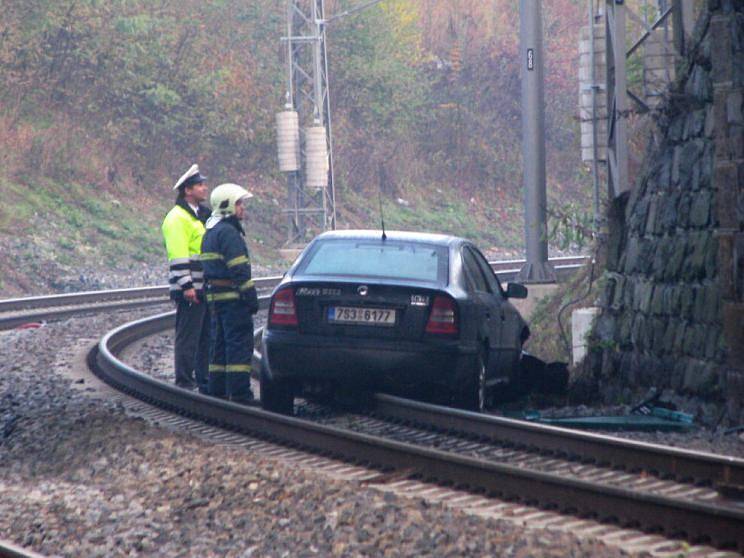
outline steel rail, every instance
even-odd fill
[[[168,295],[167,286],[151,286],[138,288],[89,291],[8,299],[0,300],[0,313],[30,309],[49,308],[77,304],[94,303],[108,301],[163,297]]]
[[[680,481],[714,485],[720,487],[733,486],[744,487],[744,459],[671,447],[522,421],[450,408],[397,397],[385,394],[375,394],[375,411],[383,416],[436,428],[440,430],[456,432],[494,442],[507,443],[514,446],[562,455],[570,456],[628,470],[648,471],[657,475],[670,476]]]
[[[569,256],[549,258],[549,262],[554,266],[566,267],[567,266],[580,266],[590,261],[591,257],[583,255],[584,256]],[[522,266],[526,264],[526,260],[522,259],[518,259],[516,260],[500,260],[490,261],[489,263],[495,272],[517,269],[521,269]]]
[[[57,295],[0,300],[0,330],[13,328],[29,322],[63,318],[76,315],[169,303],[169,291],[167,286],[137,288],[95,291]],[[280,276],[254,279],[258,290],[272,288],[282,280]]]
[[[443,430],[455,431],[466,435],[546,452],[571,456],[632,471],[639,470],[670,477],[686,482],[695,482],[702,485],[712,485],[720,488],[744,486],[744,460],[734,457],[682,449],[584,432],[547,425],[538,424],[460,410],[397,397],[385,394],[376,394],[376,412],[400,420],[409,421]],[[261,353],[256,349],[253,354],[256,361],[260,361]],[[260,341],[261,329],[257,329],[256,334],[258,348]],[[162,328],[173,326],[170,321],[163,324]],[[267,299],[262,297],[262,308],[267,304]]]
[[[107,302],[95,304],[84,304],[65,307],[54,307],[40,310],[26,311],[9,315],[0,315],[0,330],[4,330],[9,329],[33,322],[42,322],[47,320],[60,319],[73,316],[95,313],[105,311],[133,308],[167,303],[169,299],[161,298],[154,299],[136,299],[127,301],[125,300],[118,302]]]
[[[744,469],[739,459],[664,447],[578,432],[571,430],[490,416],[473,414],[413,401],[403,404],[395,403],[396,398],[380,394],[378,403],[380,411],[402,420],[424,421],[436,428],[449,429],[455,428],[466,434],[496,439],[517,445],[538,448],[543,451],[558,452],[630,469],[640,469],[672,476],[682,480],[691,479],[697,482],[739,486],[744,486]],[[31,305],[50,306],[61,302],[103,300],[110,301],[125,298],[118,303],[61,309],[50,312],[0,319],[0,327],[11,327],[34,318],[51,316],[62,317],[89,311],[98,311],[161,303],[161,300],[145,298],[155,295],[167,296],[167,287],[146,287],[135,289],[122,289],[10,300],[1,303],[14,303],[16,308]],[[267,288],[275,285],[281,277],[269,277],[255,280],[260,288]],[[587,257],[554,258],[555,262],[575,266]],[[492,266],[497,270],[512,266],[521,260],[491,261]],[[463,418],[462,413],[472,416]],[[137,303],[137,297],[144,297]]]
[[[30,550],[23,548],[8,541],[2,540],[0,543],[0,558],[44,558],[44,556]]]
[[[564,281],[572,276],[576,272],[584,266],[584,264],[572,264],[570,265],[564,265],[554,266],[554,269],[556,277],[559,282]],[[503,283],[511,282],[516,280],[521,269],[505,269],[502,271],[496,271],[499,280]],[[530,283],[524,283],[529,289]]]
[[[114,301],[159,298],[167,299],[169,295],[169,285],[159,285],[155,286],[124,289],[102,290],[52,295],[38,296],[0,300],[0,313],[29,309],[50,308],[61,306],[78,305]],[[273,287],[281,280],[281,276],[255,278],[256,287],[260,289]]]
[[[374,396],[376,413],[385,417],[443,431],[454,432],[492,442],[505,443],[515,447],[573,457],[603,465],[621,468],[628,471],[645,471],[658,476],[670,477],[682,482],[692,482],[702,485],[709,485],[725,491],[730,488],[740,492],[744,486],[744,459],[735,457],[683,449],[604,435],[478,413],[437,405],[376,392]],[[262,328],[257,328],[255,336],[254,360],[259,363],[262,357],[259,351]]]
[[[168,313],[123,325],[107,334],[91,354],[89,361],[105,381],[141,399],[192,417],[312,452],[332,455],[349,461],[385,469],[411,470],[419,478],[506,498],[516,498],[528,504],[593,516],[605,521],[613,520],[623,525],[640,525],[646,529],[660,529],[669,536],[683,535],[694,542],[705,540],[718,547],[744,549],[744,511],[727,506],[673,498],[530,470],[344,430],[227,402],[182,389],[133,369],[115,357],[125,346],[171,325],[174,313]]]
[[[125,301],[141,299],[168,298],[168,285],[153,286],[124,289],[103,290],[7,299],[0,300],[0,314],[28,309],[35,309],[116,301]],[[549,260],[554,266],[567,271],[574,271],[582,266],[589,260],[588,256],[555,257]],[[510,275],[518,272],[526,260],[499,260],[489,262],[496,273]],[[254,279],[258,289],[273,288],[282,279],[281,275]]]
[[[6,299],[0,300],[0,330],[13,328],[31,321],[39,321],[107,310],[113,310],[158,304],[168,302],[168,285],[155,286],[126,289],[118,289]],[[584,265],[589,260],[589,256],[572,256],[549,259],[555,269],[558,278],[564,280]],[[505,283],[515,279],[525,260],[500,260],[489,262],[501,281]],[[254,279],[258,289],[272,288],[282,280],[281,275]]]

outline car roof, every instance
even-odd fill
[[[450,246],[454,244],[465,242],[462,238],[450,235],[420,232],[400,231],[385,231],[387,240],[399,241],[422,242],[444,246]],[[380,240],[382,237],[382,230],[342,230],[330,231],[323,233],[316,238],[317,240],[336,239],[350,239],[354,240],[359,239]]]

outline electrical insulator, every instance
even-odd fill
[[[300,166],[299,147],[299,126],[298,113],[293,110],[286,110],[276,114],[277,132],[277,140],[279,167],[282,172],[293,172],[299,170]]]
[[[306,160],[305,177],[305,183],[306,187],[320,189],[328,187],[329,160],[326,136],[326,130],[324,126],[315,125],[305,128],[305,156]]]

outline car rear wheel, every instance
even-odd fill
[[[292,415],[293,411],[294,395],[292,386],[289,382],[280,380],[271,380],[262,365],[260,377],[260,393],[261,407],[266,410],[287,415]]]
[[[330,405],[334,401],[336,393],[335,386],[329,383],[322,384],[316,383],[310,383],[306,384],[303,384],[300,396],[314,403],[325,405]]]
[[[456,405],[464,409],[479,412],[485,411],[485,404],[487,395],[486,378],[486,364],[483,355],[479,354],[471,377],[466,386],[458,395]]]

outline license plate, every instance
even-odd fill
[[[332,323],[342,323],[372,325],[383,326],[394,326],[396,321],[396,310],[392,309],[375,308],[347,307],[337,306],[328,308],[328,321]]]

